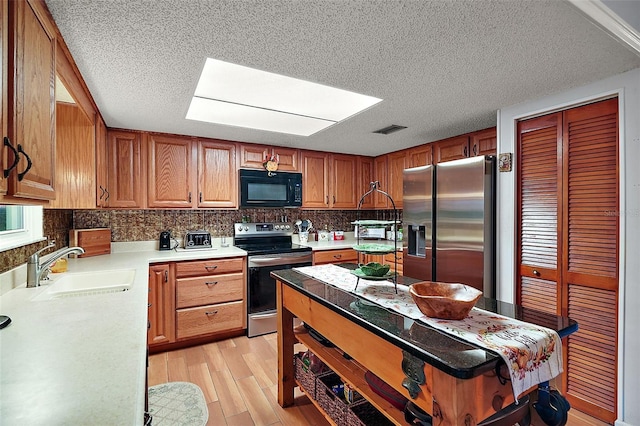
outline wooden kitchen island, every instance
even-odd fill
[[[496,373],[503,361],[497,354],[453,338],[422,323],[363,301],[357,295],[292,270],[271,272],[277,283],[278,334],[278,403],[284,407],[292,405],[294,400],[294,343],[302,343],[394,423],[400,425],[406,425],[403,413],[373,392],[365,381],[364,374],[369,370],[404,395],[411,401],[432,416],[434,425],[474,425],[491,416],[514,401],[510,382],[501,382]],[[576,323],[568,319],[488,299],[481,298],[476,307],[521,320],[538,324],[564,333],[577,327]],[[326,347],[306,333],[294,334],[293,317],[298,318],[334,344],[336,348]],[[398,277],[398,284],[407,285],[417,281],[406,277]]]

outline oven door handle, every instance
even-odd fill
[[[262,266],[274,266],[305,263],[311,262],[312,258],[311,256],[303,256],[301,257],[280,257],[258,258],[259,259],[253,258],[249,260],[249,267]]]
[[[259,314],[253,314],[251,315],[251,319],[259,320],[264,319],[269,319],[274,317],[277,316],[277,312],[271,312],[273,313]]]

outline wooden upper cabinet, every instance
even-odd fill
[[[374,158],[374,181],[378,181],[378,189],[387,192],[389,191],[388,182],[388,154]],[[387,209],[390,205],[388,198],[377,191],[374,195],[374,207],[377,209]]]
[[[407,151],[399,151],[388,155],[388,194],[392,197],[395,207],[399,209],[403,207],[403,171],[407,166],[408,160]],[[394,208],[389,201],[388,208]]]
[[[439,141],[433,143],[433,150],[434,164],[449,161],[470,157],[469,142],[469,138],[468,134],[463,136],[455,137]]]
[[[330,207],[340,209],[356,209],[359,198],[358,194],[359,184],[357,177],[357,157],[353,155],[349,155],[331,154],[330,180]]]
[[[0,56],[1,60],[0,69],[0,81],[2,84],[2,92],[0,96],[0,128],[2,132],[1,136],[3,140],[7,135],[7,110],[8,94],[7,87],[8,53],[7,49],[8,43],[8,2],[4,0],[0,1]],[[8,148],[4,146],[3,141],[0,141],[0,201],[7,190],[7,181],[4,175],[4,170],[8,168],[7,159],[7,154]]]
[[[110,130],[108,134],[108,143],[109,165],[108,176],[109,182],[108,186],[107,203],[108,207],[129,208],[144,208],[144,194],[146,178],[145,162],[143,139],[147,137],[137,132]]]
[[[358,157],[358,166],[359,188],[357,198],[357,204],[363,195],[371,189],[370,185],[374,178],[374,160],[370,157],[362,157]],[[375,194],[370,194],[362,200],[361,209],[375,209]]]
[[[238,183],[236,153],[236,145],[233,143],[210,141],[198,141],[197,167],[198,175],[198,194],[197,207],[214,208],[218,207],[235,208],[238,204]]]
[[[3,36],[3,56],[8,54],[8,67],[2,71],[14,70],[3,77],[3,103],[5,94],[9,94],[7,115],[8,119],[6,136],[11,147],[6,147],[7,166],[12,166],[17,155],[17,164],[10,172],[7,183],[7,194],[18,199],[50,200],[55,198],[55,78],[56,45],[54,24],[48,17],[41,2],[27,1],[8,1],[7,19],[3,16],[3,33],[7,25],[12,31],[7,32],[7,45]],[[3,1],[2,8],[6,7]]]
[[[470,148],[471,156],[496,155],[497,149],[497,135],[496,128],[494,127],[472,133],[470,137]]]
[[[148,138],[148,175],[147,179],[148,185],[148,208],[190,208],[196,205],[195,200],[199,194],[195,194],[196,182],[196,151],[191,139],[150,134]]]
[[[283,171],[296,172],[300,172],[299,159],[299,150],[297,149],[278,147],[247,144],[240,144],[240,167],[247,168],[264,169],[263,164],[266,156],[277,155],[279,160],[278,170]]]
[[[108,187],[108,159],[107,136],[107,129],[102,117],[98,114],[96,114],[95,125],[95,154],[96,176],[96,194],[95,207],[107,207]]]
[[[329,158],[326,153],[309,151],[301,151],[301,158],[303,185],[303,197],[302,208],[329,208]]]
[[[413,148],[409,149],[407,153],[408,158],[407,161],[407,168],[410,168],[434,164],[433,163],[433,144],[426,144]]]
[[[89,118],[81,108],[76,104],[58,102],[56,109],[56,136],[57,140],[56,153],[56,172],[55,179],[57,191],[56,199],[50,201],[49,207],[54,208],[79,209],[89,209],[95,207],[95,178],[96,174],[95,163],[94,117]]]
[[[356,209],[359,198],[360,183],[358,177],[358,157],[353,155],[339,154],[332,154],[310,151],[302,151],[301,156],[303,183],[303,208],[319,208]]]

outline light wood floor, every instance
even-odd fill
[[[295,406],[284,409],[277,404],[277,346],[276,333],[250,338],[244,336],[179,350],[155,354],[149,357],[149,386],[175,381],[185,381],[197,384],[202,390],[208,405],[209,415],[208,425],[225,426],[277,425],[324,426],[330,424],[308,399],[297,388]],[[573,409],[569,413],[568,426],[605,426],[606,424]],[[545,426],[540,420],[534,417],[532,421],[532,426]],[[299,351],[305,349],[300,345]]]

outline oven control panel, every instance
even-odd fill
[[[234,232],[235,236],[274,236],[291,235],[293,231],[292,223],[276,222],[274,223],[236,223],[234,226]]]

